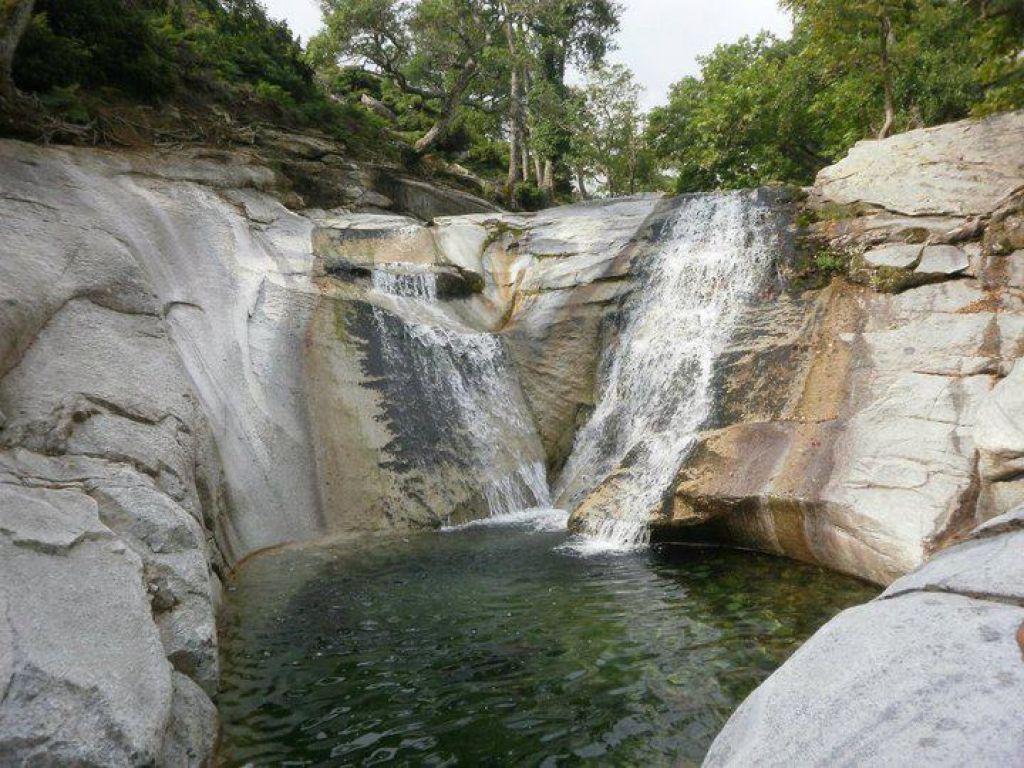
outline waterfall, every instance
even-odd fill
[[[377,268],[372,271],[372,284],[378,291],[395,296],[419,299],[425,301],[433,301],[437,299],[437,276],[428,266],[401,262],[388,263],[387,268]]]
[[[389,309],[374,305],[373,309],[382,359],[395,380],[407,382],[406,392],[396,392],[396,397],[412,398],[416,415],[410,421],[426,426],[425,433],[444,436],[435,444],[418,446],[410,460],[428,468],[444,465],[452,469],[480,494],[492,516],[507,515],[530,508],[551,506],[544,456],[537,429],[512,368],[502,337],[466,327],[437,300],[436,276],[428,270],[404,263],[374,269],[371,282]]]
[[[558,487],[559,504],[574,509],[580,504],[583,533],[624,549],[644,545],[649,541],[648,519],[660,503],[710,414],[715,359],[723,352],[745,303],[767,282],[780,242],[769,206],[759,202],[756,191],[690,197],[681,202],[668,231],[639,268],[638,285],[624,309],[622,325],[600,364],[598,400],[591,418],[578,434]]]

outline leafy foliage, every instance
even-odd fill
[[[166,103],[218,105],[236,117],[266,120],[294,127],[315,126],[351,143],[364,140],[366,132],[379,131],[374,120],[351,103],[329,98],[305,57],[304,51],[285,23],[271,20],[258,0],[36,0],[36,14],[16,53],[13,79],[21,89],[39,94],[44,103],[57,110],[65,119],[86,122],[93,107],[118,97],[157,104]]]
[[[654,159],[645,139],[644,126],[645,119],[640,107],[642,87],[637,84],[631,71],[621,64],[595,70],[577,99],[571,146],[571,156],[581,179],[588,177],[599,180],[609,195],[633,194],[642,189],[657,187]]]
[[[592,67],[603,59],[618,24],[618,6],[611,0],[321,0],[326,27],[310,44],[310,59],[328,82],[339,83],[338,68],[361,70],[365,93],[379,99],[397,115],[399,126],[420,153],[440,152],[488,176],[498,175],[501,165],[507,167],[506,200],[535,206],[534,187],[547,199],[558,189],[567,191],[570,168],[566,162],[571,148],[566,73],[569,63]]]
[[[411,166],[476,174],[479,188],[500,189],[508,204],[531,209],[592,186],[609,195],[674,186],[680,192],[753,186],[772,181],[805,184],[860,139],[1024,106],[1024,3],[1020,0],[781,0],[794,14],[794,34],[788,41],[762,34],[719,47],[701,61],[701,73],[675,83],[667,105],[643,115],[639,87],[628,69],[603,65],[621,15],[617,0],[320,0],[326,24],[305,51],[285,24],[269,18],[260,0],[35,0],[35,14],[14,59],[13,82],[66,121],[87,125],[106,104],[124,102],[176,109],[198,105],[240,121],[265,121],[296,128],[317,128],[357,148],[402,159]],[[572,66],[587,76],[580,89],[565,82]]]
[[[673,88],[668,106],[655,110],[650,119],[649,138],[660,161],[676,175],[678,191],[754,186],[773,180],[809,184],[818,169],[842,157],[856,141],[873,136],[885,128],[887,77],[891,81],[892,128],[901,131],[1024,106],[1024,3],[1014,0],[788,0],[784,3],[796,13],[793,39],[783,41],[764,34],[720,47],[702,61],[701,76],[681,79]]]

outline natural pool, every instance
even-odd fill
[[[818,568],[746,552],[688,548],[631,554],[579,554],[559,548],[568,538],[564,530],[544,530],[550,516],[516,526],[479,526],[446,533],[322,548],[288,550],[250,560],[229,587],[222,644],[223,686],[218,700],[223,720],[222,765],[515,765],[546,766],[583,764],[653,766],[699,763],[718,730],[741,700],[812,633],[841,609],[874,597],[876,589]]]

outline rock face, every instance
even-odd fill
[[[810,233],[816,244],[851,255],[854,281],[838,279],[822,290],[800,292],[789,287],[749,310],[717,368],[716,413],[680,473],[674,495],[654,520],[656,541],[721,541],[808,560],[886,585],[921,564],[927,556],[982,521],[1024,502],[1021,468],[1024,444],[1017,426],[1024,350],[1024,299],[1009,256],[992,246],[991,231],[1024,207],[1024,112],[986,121],[957,124],[859,145],[841,165],[822,172],[810,201],[819,218]]]
[[[237,162],[36,148],[0,141],[0,198],[5,254],[0,263],[0,459],[2,576],[0,586],[12,640],[4,645],[5,691],[0,708],[0,763],[81,765],[198,764],[209,756],[216,730],[211,701],[218,679],[215,613],[223,568],[256,548],[318,534],[323,528],[302,390],[301,354],[305,322],[316,300],[308,276],[310,222],[291,213],[267,194],[275,176],[265,168]]]
[[[346,162],[330,142],[310,137],[263,135],[277,172],[253,155],[191,150],[168,155],[36,147],[0,140],[0,592],[0,764],[200,765],[215,742],[216,616],[222,574],[250,552],[290,541],[432,527],[550,501],[547,481],[557,478],[595,404],[603,349],[614,346],[646,255],[660,243],[677,203],[652,196],[600,202],[526,215],[503,214],[471,196]],[[734,334],[714,363],[712,412],[693,450],[651,516],[656,540],[719,541],[794,556],[889,584],[984,521],[1024,502],[1024,362],[1024,177],[1020,114],[859,146],[842,170],[825,170],[812,197],[814,240],[851,257],[850,277],[808,292],[780,280],[739,313]],[[884,600],[841,617],[836,631],[793,658],[813,672],[831,643],[852,653],[874,622],[887,633],[886,660],[907,669],[905,692],[917,689],[927,670],[912,665],[903,639],[957,623],[955,642],[997,636],[976,658],[979,676],[962,690],[968,700],[988,685],[1018,689],[1002,642],[1022,603],[1014,585],[1017,522],[1001,518],[893,589]],[[852,666],[850,685],[883,702],[864,666]],[[784,704],[802,674],[782,671],[775,695]],[[743,760],[745,746],[725,735],[720,760]],[[921,732],[922,748],[946,750],[946,735]],[[758,732],[761,710],[754,704],[737,714]],[[890,741],[894,750],[915,732],[908,726]],[[954,643],[935,652],[943,665]]]
[[[1021,208],[1024,115],[1019,113],[979,123],[965,123],[859,146],[843,167],[823,171],[816,192],[818,206],[854,203],[861,216],[820,222],[817,234],[852,253],[858,286],[843,282],[770,309],[766,322],[779,336],[737,342],[736,359],[747,366],[726,368],[752,389],[763,376],[741,371],[797,369],[796,384],[783,389],[774,405],[765,397],[749,397],[725,382],[722,415],[681,477],[674,508],[677,524],[689,515],[707,533],[830,565],[889,584],[880,599],[842,613],[818,632],[740,706],[711,747],[706,766],[899,765],[912,758],[927,765],[1006,765],[1019,763],[1024,747],[1019,703],[1024,695],[1024,514],[1022,414],[1023,299],[1008,236]],[[903,264],[879,263],[871,254],[920,248],[920,258]],[[918,287],[905,276],[912,270],[942,281]],[[876,205],[918,217],[896,217]],[[709,476],[716,465],[726,476]]]
[[[313,321],[307,364],[319,468],[332,484],[323,490],[326,510],[345,509],[345,519],[336,529],[380,529],[384,521],[416,528],[549,503],[547,473],[567,455],[580,413],[591,400],[602,327],[628,284],[629,255],[645,237],[639,231],[658,205],[658,198],[642,198],[605,204],[577,206],[531,216],[481,215],[441,219],[431,226],[391,217],[325,217],[313,238],[321,300]]]
[[[866,204],[909,216],[941,216],[964,217],[989,215],[1021,189],[1024,176],[1024,158],[1019,151],[1024,139],[1024,122],[1019,111],[977,121],[968,121],[900,134],[884,141],[862,141],[853,148],[845,159],[821,172],[815,186],[822,197],[839,205]]]
[[[900,765],[910,757],[923,764],[996,766],[1017,764],[1024,753],[1024,730],[1021,726],[1020,703],[1024,694],[1021,630],[1024,620],[1024,506],[975,530],[964,543],[947,549],[917,571],[893,583],[879,599],[844,612],[819,631],[739,707],[711,748],[705,766]]]
[[[270,136],[261,141],[287,157],[289,180],[249,155],[194,151],[171,155],[116,153],[0,142],[0,215],[4,232],[0,277],[0,673],[0,761],[5,765],[199,765],[208,761],[216,738],[217,610],[221,574],[246,554],[285,542],[376,531],[430,527],[548,501],[546,471],[570,446],[578,412],[589,402],[600,328],[628,283],[628,254],[659,199],[643,198],[520,217],[495,212],[476,198],[371,169],[348,167],[324,142],[310,137]],[[473,215],[429,225],[408,216],[313,209],[297,215],[278,201],[336,201],[339,188],[356,207]]]

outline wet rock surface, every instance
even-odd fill
[[[546,465],[553,445],[571,442],[575,411],[540,438],[531,410],[546,390],[539,376],[521,388],[515,370],[527,354],[509,329],[533,313],[519,306],[523,282],[546,300],[546,317],[584,323],[581,344],[596,348],[600,319],[623,286],[591,288],[607,273],[626,274],[614,261],[658,202],[655,198],[572,209],[568,225],[556,214],[522,218],[503,214],[468,196],[389,176],[384,200],[381,174],[347,164],[315,137],[280,136],[274,146],[294,163],[333,169],[322,182],[337,191],[344,175],[353,185],[346,198],[355,208],[409,210],[425,218],[443,213],[477,213],[431,226],[407,216],[315,209],[297,215],[282,204],[338,200],[323,189],[296,190],[249,153],[187,151],[169,156],[33,146],[0,141],[0,213],[5,223],[5,257],[0,262],[0,544],[0,600],[7,606],[0,642],[0,762],[7,764],[200,765],[209,758],[217,731],[212,701],[219,679],[216,622],[222,577],[237,560],[263,547],[316,537],[435,527],[547,501]],[[581,353],[563,377],[564,398],[587,400],[586,373],[597,362]],[[554,270],[518,238],[536,238],[571,264]],[[546,334],[543,317],[518,335]]]
[[[943,281],[891,295],[837,283],[812,300],[814,311],[790,319],[786,354],[778,343],[738,350],[736,360],[797,367],[796,386],[770,404],[726,387],[722,427],[710,433],[682,475],[675,506],[676,524],[692,522],[707,535],[821,562],[889,584],[881,597],[831,620],[744,702],[729,721],[706,757],[707,766],[902,765],[909,759],[932,765],[1000,766],[1017,763],[1024,752],[1024,731],[1018,703],[1024,696],[1024,552],[1020,429],[1024,309],[1006,226],[1021,208],[1019,174],[1024,116],[1018,113],[979,123],[960,124],[857,147],[843,167],[827,170],[819,180],[819,200],[864,201],[907,213],[948,214],[947,220],[928,220],[921,262],[875,267],[926,270]],[[882,250],[911,230],[876,225],[885,214],[871,213],[861,219],[826,223],[821,228],[842,248]],[[897,174],[928,173],[913,189],[892,177]],[[717,465],[726,479],[710,476]],[[777,307],[771,317],[786,320]]]
[[[596,403],[602,350],[614,344],[643,260],[666,230],[674,204],[651,197],[590,203],[529,215],[501,213],[471,197],[351,164],[315,137],[271,136],[263,139],[288,157],[290,183],[250,154],[190,151],[168,156],[0,143],[0,207],[7,251],[0,263],[0,695],[0,762],[16,764],[194,765],[208,758],[217,730],[210,696],[219,680],[216,625],[221,576],[244,555],[287,541],[432,527],[547,501],[547,480],[558,475]],[[848,278],[809,292],[777,280],[742,314],[713,371],[713,409],[693,451],[652,513],[656,540],[723,542],[796,557],[892,586],[884,599],[845,614],[800,652],[739,712],[708,759],[714,764],[747,764],[754,749],[779,764],[800,753],[842,763],[841,744],[869,763],[911,748],[997,764],[1016,748],[1009,696],[1020,700],[1020,675],[1008,666],[1021,620],[1019,516],[996,518],[1024,501],[1024,435],[1020,422],[1024,345],[1020,113],[859,146],[841,168],[824,171],[812,196],[814,236],[855,263]],[[797,698],[828,664],[842,667],[850,687],[878,706],[854,712],[831,685]],[[898,671],[891,692],[878,681],[878,664]],[[954,657],[969,665],[960,677],[951,672]],[[817,747],[800,739],[826,729]],[[875,709],[899,725],[886,730]],[[864,650],[873,630],[878,651]]]

